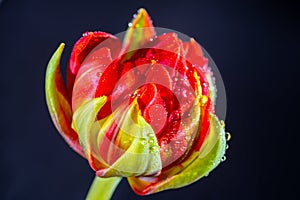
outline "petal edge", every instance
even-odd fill
[[[70,104],[70,100],[67,93],[66,87],[62,78],[60,71],[60,63],[61,55],[63,51],[65,44],[62,42],[51,58],[48,64],[46,72],[45,88],[47,105],[53,122],[55,126],[60,133],[68,144],[69,144],[71,148],[84,157],[82,149],[79,143],[77,134],[71,127],[72,113]]]

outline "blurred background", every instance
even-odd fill
[[[296,192],[294,182],[299,176],[295,173],[297,156],[293,155],[298,151],[297,142],[299,133],[296,128],[298,119],[296,106],[299,95],[297,80],[299,69],[299,31],[299,8],[291,1],[237,1],[233,0],[219,1],[181,0],[177,1],[139,0],[115,1],[87,0],[83,1],[43,0],[2,0],[0,4],[0,64],[1,68],[0,85],[1,118],[0,135],[0,199],[10,200],[21,199],[41,199],[45,200],[60,199],[83,200],[95,175],[87,162],[70,149],[56,130],[52,123],[45,103],[44,80],[47,63],[61,41],[66,43],[61,65],[65,69],[73,45],[85,31],[99,30],[115,34],[125,30],[133,15],[141,7],[146,8],[153,20],[155,26],[173,29],[195,38],[211,55],[219,69],[226,87],[227,97],[227,109],[226,126],[232,137],[226,155],[227,159],[207,177],[187,187],[175,190],[171,190],[144,197],[137,196],[129,187],[127,181],[123,179],[112,199],[201,199],[206,200],[231,199],[296,199]]]

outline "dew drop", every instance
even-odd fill
[[[191,136],[187,135],[186,134],[185,138],[188,142],[191,138]]]
[[[132,23],[130,23],[132,22],[128,23],[128,27],[132,27]]]
[[[225,123],[222,119],[220,122],[223,129],[225,128]]]
[[[168,142],[167,138],[162,138],[161,144],[162,143],[163,144],[167,144]]]
[[[158,151],[158,147],[157,146],[153,146],[150,148],[150,152],[153,153],[157,153]]]
[[[149,138],[149,143],[152,144],[154,143],[154,139],[152,137],[150,140]]]
[[[229,141],[231,140],[231,134],[228,132],[226,132],[226,140]]]
[[[180,151],[184,152],[186,150],[184,146],[183,145],[180,149]]]
[[[155,134],[151,132],[146,135],[149,137],[154,137],[155,135]]]
[[[229,147],[228,143],[225,148],[228,149]]]
[[[201,98],[201,103],[202,105],[207,103],[208,99],[206,95],[205,97],[204,94]]]
[[[146,139],[142,138],[140,142],[142,146],[143,144],[143,146],[146,145],[147,142]]]
[[[102,74],[101,72],[97,72],[96,74],[99,78],[100,76],[101,78]]]
[[[226,156],[224,156],[226,155],[222,156],[221,161],[222,162],[224,162],[226,160]]]

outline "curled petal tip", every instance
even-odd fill
[[[49,62],[46,72],[45,88],[46,92],[46,100],[49,111],[53,122],[63,137],[72,148],[81,155],[83,156],[82,150],[79,144],[78,137],[76,133],[71,127],[71,123],[72,113],[71,109],[69,96],[67,94],[67,90],[63,80],[61,76],[60,69],[60,63],[61,55],[63,51],[65,43],[61,43],[60,45],[53,55]]]
[[[65,47],[65,43],[61,43],[59,47],[60,48],[64,48]]]
[[[68,86],[69,92],[69,94],[71,97],[75,79],[80,68],[84,60],[93,49],[98,46],[107,47],[115,51],[112,51],[112,53],[113,57],[119,54],[119,50],[121,49],[121,42],[114,36],[110,34],[103,32],[98,31],[94,32],[85,32],[81,38],[77,41],[73,48],[69,62],[68,66],[67,77]]]
[[[146,10],[144,8],[140,8],[138,11],[138,13],[143,13],[147,14]]]
[[[124,48],[123,49],[123,53],[134,50],[142,46],[147,42],[153,37],[156,35],[152,22],[152,21],[149,15],[146,11],[145,9],[141,8],[140,10],[139,8],[137,15],[134,15],[134,18],[130,24],[129,22],[129,26],[124,39],[123,44]]]
[[[151,25],[152,27],[152,21],[148,13],[144,8],[140,8],[138,11],[138,15],[137,15],[136,19],[143,19],[146,21],[144,22],[149,22],[149,23],[145,25]]]

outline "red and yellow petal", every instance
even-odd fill
[[[72,112],[70,103],[70,99],[67,93],[66,87],[61,76],[60,69],[60,59],[63,51],[64,45],[62,43],[53,55],[48,64],[46,74],[46,84],[45,82],[46,99],[48,107],[52,120],[55,125],[57,129],[69,145],[73,149],[78,153],[83,156],[83,152],[79,142],[77,134],[71,127],[72,116]]]
[[[83,34],[83,37],[78,40],[74,46],[71,55],[69,62],[67,74],[67,77],[69,94],[73,93],[72,92],[74,81],[80,68],[82,63],[87,56],[92,50],[97,51],[95,50],[105,47],[109,48],[111,52],[112,58],[113,59],[115,59],[119,54],[119,52],[121,48],[121,43],[118,38],[110,34],[103,32],[87,32]]]
[[[224,155],[225,151],[226,142],[224,129],[219,121],[216,116],[212,115],[210,117],[211,123],[210,132],[203,145],[197,157],[193,161],[192,163],[187,166],[180,172],[172,176],[168,176],[162,177],[163,176],[153,177],[128,177],[129,184],[136,193],[140,195],[145,195],[155,193],[163,190],[179,188],[190,184],[209,174],[221,161],[222,156]]]
[[[213,75],[213,73],[211,69],[208,65],[208,60],[204,55],[203,51],[200,45],[199,45],[192,37],[189,42],[184,42],[183,46],[184,46],[186,60],[190,63],[195,66],[198,71],[205,76],[205,78],[209,84],[208,93],[209,91],[209,96],[214,104],[215,104],[216,99],[217,95],[217,89],[215,83],[215,79]]]
[[[91,52],[84,62],[82,64],[77,74],[73,88],[72,97],[72,109],[74,113],[77,109],[77,108],[85,102],[95,97],[95,94],[97,90],[99,81],[107,67],[112,63],[112,57],[110,49],[106,47],[103,47]]]
[[[193,64],[194,64],[202,68],[208,64],[208,59],[204,57],[203,51],[202,50],[199,44],[192,38],[191,38],[189,42],[184,42],[184,47],[186,58],[187,60]]]
[[[160,175],[156,177],[132,177],[128,178],[129,182],[136,193],[143,195],[148,194],[175,187],[180,187],[184,186],[185,182],[180,183],[180,181],[176,183],[176,181],[169,181],[176,177],[182,173],[191,165],[196,161],[203,147],[206,143],[205,142],[209,138],[208,133],[211,135],[215,134],[209,132],[211,126],[211,117],[210,119],[211,105],[210,98],[205,95],[205,91],[200,88],[202,88],[200,82],[199,77],[194,77],[198,80],[197,82],[198,92],[196,92],[197,97],[193,106],[191,109],[199,112],[194,112],[190,113],[190,119],[188,118],[182,119],[183,124],[187,125],[178,130],[177,134],[168,145],[171,148],[165,147],[163,144],[161,147],[161,152],[163,164],[163,168]],[[176,158],[176,154],[181,151],[177,151],[175,145],[172,146],[172,141],[176,143],[180,142],[180,146],[184,154],[179,154]],[[192,178],[187,180],[186,184],[194,182],[196,178]],[[184,132],[185,137],[179,137],[181,136],[180,132]],[[181,142],[188,139],[193,139],[185,143]],[[166,154],[165,150],[170,153],[170,155]],[[169,164],[168,167],[164,165]],[[200,91],[203,94],[199,94]]]
[[[123,47],[122,54],[135,50],[141,47],[145,44],[150,41],[150,39],[156,35],[150,16],[148,14],[145,9],[139,9],[138,13],[136,16],[129,25],[129,27],[126,33],[123,43]]]
[[[146,122],[142,116],[138,106],[137,100],[135,100],[129,105],[125,104],[118,109],[106,118],[99,120],[96,119],[97,114],[106,102],[107,98],[104,96],[96,98],[90,100],[79,107],[74,114],[72,124],[74,128],[78,133],[81,144],[92,168],[96,171],[97,176],[103,177],[122,176],[126,177],[128,176],[151,175],[160,171],[161,169],[161,165],[159,153],[159,147],[154,133],[150,125]]]

